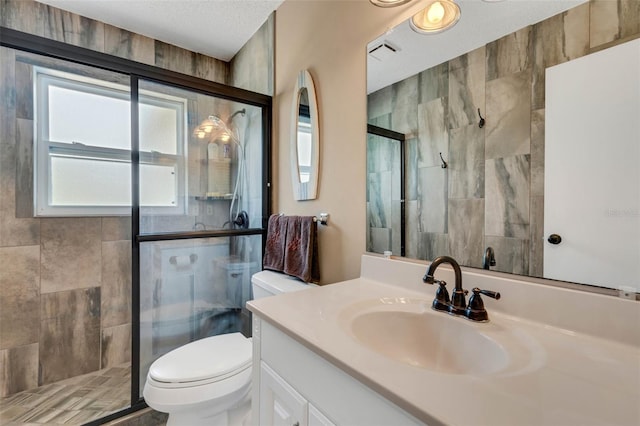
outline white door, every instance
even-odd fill
[[[308,403],[304,398],[270,368],[265,363],[261,361],[260,374],[260,403],[259,424],[266,426],[308,426]]]
[[[632,41],[547,69],[546,74],[544,230],[544,277],[616,288],[623,286],[640,290],[640,39]],[[551,244],[547,240],[552,233],[560,235],[563,240],[558,244]]]

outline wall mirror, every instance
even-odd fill
[[[320,146],[320,139],[318,121],[318,111],[314,83],[310,73],[306,70],[302,70],[298,75],[294,91],[291,120],[292,125],[290,146],[291,170],[294,200],[311,200],[317,197],[318,170]]]
[[[394,235],[395,221],[405,218],[406,257],[430,260],[441,254],[451,255],[464,265],[520,275],[548,278],[600,287],[640,292],[640,213],[640,177],[638,173],[640,130],[636,119],[625,118],[616,122],[616,117],[638,116],[640,105],[640,73],[632,71],[620,90],[609,83],[625,78],[615,70],[636,69],[640,63],[638,43],[640,36],[640,3],[634,0],[611,1],[593,0],[541,2],[531,0],[492,2],[457,0],[463,15],[455,27],[439,34],[427,36],[412,32],[407,21],[400,24],[367,45],[368,124],[405,134],[404,179],[388,164],[393,157],[383,145],[369,145],[367,152],[367,250],[374,251],[390,250],[400,255],[400,238]],[[557,88],[568,85],[554,74],[569,74],[585,94],[581,102],[586,106],[576,126],[575,116],[561,115],[555,99],[566,100],[574,95],[559,95]],[[562,215],[578,196],[587,199],[591,206],[567,218],[575,226],[550,229],[551,219]],[[621,50],[619,66],[593,65],[592,59]],[[573,166],[585,166],[592,173],[597,170],[601,186],[596,188],[587,177],[575,174]],[[568,149],[563,160],[555,160],[560,141],[570,139],[581,146]],[[585,136],[596,133],[584,123],[600,123],[593,151],[586,150]],[[573,247],[583,258],[578,262],[559,257],[559,250]],[[551,195],[550,190],[569,185],[574,197]],[[602,238],[609,235],[626,243],[604,247]],[[609,74],[596,76],[581,73],[586,69],[598,69]],[[587,212],[596,216],[598,225],[589,225],[584,217]],[[610,117],[596,106],[609,100]],[[624,139],[627,145],[616,149],[612,140]],[[612,267],[595,279],[595,269]],[[398,186],[405,186],[405,196],[400,201]],[[400,205],[407,211],[401,216]],[[615,161],[605,160],[611,154]]]

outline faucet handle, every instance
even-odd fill
[[[476,290],[478,290],[479,293],[485,295],[494,299],[498,300],[502,297],[501,296],[499,292],[497,292],[489,290],[482,290],[476,287],[476,288],[473,289],[474,295]]]
[[[446,288],[446,282],[442,280],[436,280],[434,281],[440,285],[436,291],[435,299],[432,304],[432,307],[434,310],[447,311],[449,310],[450,303],[450,299],[448,291]]]
[[[478,287],[472,289],[473,293],[469,300],[468,306],[465,311],[465,316],[469,319],[474,321],[485,322],[489,320],[488,315],[481,297],[481,293],[482,294],[495,299],[499,300],[501,296],[499,292],[496,292],[488,290],[482,290]]]

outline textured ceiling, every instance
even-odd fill
[[[228,62],[260,27],[283,0],[39,0],[40,2],[162,41],[193,51],[211,56]]]

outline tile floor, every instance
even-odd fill
[[[81,425],[100,418],[130,406],[130,378],[131,372],[130,365],[125,364],[42,386],[37,388],[20,392],[0,400],[0,425],[4,426],[67,425]]]

